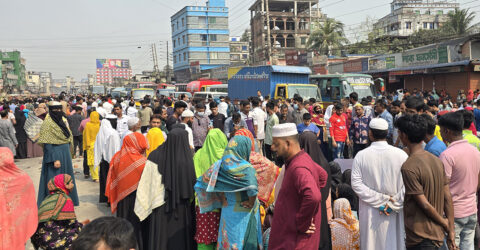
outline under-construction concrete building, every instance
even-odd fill
[[[250,7],[251,15],[251,31],[252,37],[250,51],[252,64],[257,65],[263,65],[267,64],[282,65],[286,65],[286,54],[297,53],[306,49],[307,41],[313,26],[318,21],[322,20],[327,17],[322,14],[318,4],[318,0],[258,0]]]

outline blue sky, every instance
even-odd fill
[[[205,0],[85,0],[80,1],[60,0],[0,0],[2,11],[0,18],[0,50],[5,51],[16,49],[21,51],[23,56],[27,61],[27,70],[52,72],[54,78],[62,78],[68,75],[73,76],[78,80],[95,73],[95,58],[107,58],[130,59],[134,73],[153,68],[150,50],[150,45],[156,42],[160,67],[166,66],[166,40],[170,41],[170,16],[186,5],[204,4]],[[361,25],[367,18],[374,19],[382,17],[390,12],[390,0],[319,0],[319,4],[324,13],[345,23],[347,36],[350,39],[362,34]],[[250,14],[247,8],[256,0],[227,0],[227,5],[230,9],[230,24],[231,34],[240,36],[249,25]],[[477,1],[467,0],[458,0],[459,4],[466,3],[462,7],[470,7],[477,15],[476,22],[480,22],[480,6]]]

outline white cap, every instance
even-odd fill
[[[62,104],[60,102],[56,101],[52,101],[48,103],[48,106],[61,106]]]
[[[294,123],[285,123],[283,124],[275,125],[272,130],[272,137],[286,137],[296,135],[298,134],[297,127]]]
[[[131,117],[127,122],[127,124],[129,128],[133,128],[140,120],[138,117]]]
[[[382,130],[388,130],[388,122],[385,120],[381,118],[376,118],[372,119],[369,125],[369,126],[371,129]]]
[[[194,113],[191,111],[187,109],[187,110],[184,111],[181,116],[183,118],[194,117]]]

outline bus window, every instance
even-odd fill
[[[331,97],[332,101],[339,100],[340,100],[341,95],[340,86],[334,86],[333,88],[332,86]]]
[[[286,98],[286,88],[282,86],[283,87],[278,87],[277,90],[277,97],[284,98]]]

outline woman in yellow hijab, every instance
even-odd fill
[[[90,115],[90,120],[85,126],[83,133],[83,150],[86,151],[87,162],[90,172],[93,181],[98,182],[99,178],[98,173],[98,168],[94,169],[94,146],[96,139],[96,137],[100,127],[99,112],[93,111]]]
[[[148,143],[149,147],[146,152],[146,153],[147,158],[151,152],[152,152],[165,142],[165,139],[163,134],[162,129],[154,127],[156,128],[151,128],[148,132],[146,136]]]

